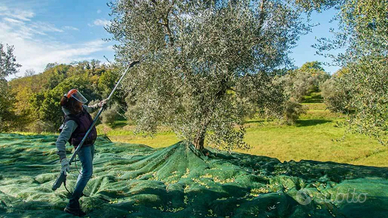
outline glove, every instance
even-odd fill
[[[61,175],[63,172],[66,176],[68,174],[66,173],[70,171],[70,169],[69,162],[67,158],[65,158],[61,160]]]
[[[102,107],[107,103],[108,99],[103,99],[105,100],[101,100],[98,104],[99,107]]]

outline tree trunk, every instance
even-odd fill
[[[201,130],[199,134],[195,137],[194,141],[194,145],[197,150],[202,151],[204,150],[204,142],[205,138],[206,128],[205,128]]]

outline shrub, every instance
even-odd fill
[[[293,100],[290,100],[285,102],[284,115],[284,121],[287,125],[291,125],[295,124],[296,120],[300,117],[301,114],[305,114],[306,112],[306,108],[298,102],[297,102]]]
[[[324,99],[324,102],[329,110],[333,112],[337,112],[346,113],[350,112],[349,106],[349,102],[351,98],[349,94],[350,87],[347,87],[346,83],[340,78],[340,77],[334,76],[332,78],[324,82],[321,86],[321,94]]]
[[[115,121],[118,116],[119,109],[119,105],[116,103],[114,103],[114,104],[107,108],[102,114],[102,118],[101,119],[102,123],[109,125],[111,127],[113,127]]]

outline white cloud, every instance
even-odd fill
[[[12,33],[18,36],[31,39],[32,36],[37,34],[42,36],[46,35],[51,32],[64,32],[62,30],[49,23],[37,21],[37,22],[33,21],[30,19],[26,19],[26,14],[32,15],[28,18],[33,18],[34,13],[30,11],[14,10],[9,10],[8,8],[6,13],[2,13],[2,9],[6,7],[0,7],[0,19],[1,17],[0,24],[3,32],[0,33],[0,37],[7,34]],[[18,16],[14,16],[14,14],[19,14]]]
[[[79,31],[79,29],[75,27],[69,26],[64,26],[63,29],[66,30],[70,30]]]
[[[32,29],[36,29],[42,32],[62,32],[64,31],[60,29],[55,27],[54,25],[48,23],[42,22],[35,22],[30,25],[30,26]]]
[[[95,40],[97,41],[82,43],[74,45],[49,45],[33,44],[29,44],[29,50],[25,51],[26,55],[23,55],[23,63],[25,68],[39,69],[38,72],[41,72],[48,63],[52,63],[56,62],[61,63],[69,63],[73,61],[83,59],[87,59],[87,56],[95,52],[100,51],[105,49],[103,45],[104,42]],[[27,54],[32,55],[30,56],[26,57]],[[38,54],[34,56],[33,54]]]
[[[34,21],[34,12],[18,10],[17,16],[11,16],[9,15],[17,10],[10,10],[3,6],[0,6],[0,43],[12,45],[15,47],[14,53],[18,63],[22,64],[18,74],[10,77],[22,76],[27,69],[32,69],[37,73],[42,72],[47,64],[56,62],[61,63],[70,63],[79,60],[87,60],[93,58],[93,53],[101,51],[111,51],[108,46],[109,44],[99,39],[91,41],[72,44],[66,44],[55,40],[53,33],[63,32],[65,30],[78,30],[77,28],[69,26],[58,28],[51,24],[46,22]],[[4,10],[8,10],[10,12],[4,12]]]
[[[96,26],[106,26],[110,24],[110,21],[103,19],[97,19],[92,23]]]
[[[30,17],[31,19],[34,15],[35,14],[31,11],[27,10],[16,9],[12,10],[9,9],[5,6],[0,6],[0,16],[10,17],[25,21],[30,21]]]
[[[15,19],[6,17],[7,18],[3,18],[3,20],[11,23],[16,23],[20,24],[24,22]]]

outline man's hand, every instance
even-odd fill
[[[66,173],[70,171],[70,169],[69,162],[67,158],[65,158],[60,161],[61,163],[61,175],[63,172],[66,176],[68,174]]]
[[[107,103],[108,99],[103,99],[105,100],[101,100],[98,104],[99,107],[102,107]]]

